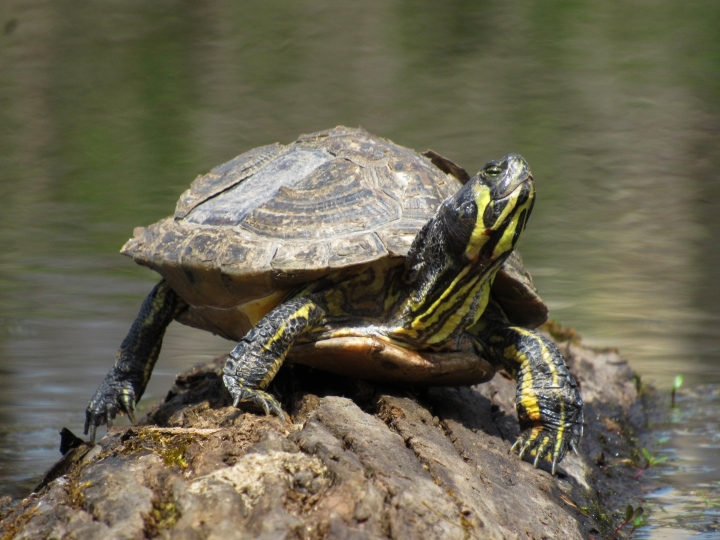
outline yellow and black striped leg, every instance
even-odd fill
[[[154,288],[142,304],[139,313],[119,349],[114,367],[109,371],[103,382],[90,401],[86,410],[84,433],[89,435],[90,442],[94,443],[97,427],[106,423],[110,428],[118,412],[127,414],[134,423],[134,408],[144,392],[161,349],[162,341],[166,328],[178,313],[187,306],[165,282],[161,281]]]
[[[472,332],[478,340],[478,352],[488,360],[501,366],[517,380],[516,406],[521,432],[513,448],[521,458],[527,455],[534,458],[534,466],[538,466],[540,460],[545,459],[552,462],[552,474],[569,449],[576,452],[583,429],[582,401],[577,383],[565,364],[563,356],[554,344],[547,337],[523,328],[488,324],[481,330]]]
[[[297,338],[307,331],[317,326],[325,316],[325,311],[309,297],[299,297],[290,300],[274,309],[263,319],[242,339],[231,353],[224,368],[224,382],[233,397],[234,407],[243,402],[251,402],[263,408],[266,414],[275,414],[286,421],[286,416],[277,400],[264,390],[272,380],[282,365],[288,351]]]

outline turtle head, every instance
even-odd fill
[[[515,246],[531,212],[534,200],[534,185],[528,163],[518,154],[510,154],[502,158],[489,162],[457,192],[442,203],[435,215],[417,236],[408,256],[411,283],[419,279],[427,283],[421,288],[427,290],[429,280],[433,282],[432,288],[440,287],[459,272],[472,268],[471,273],[475,275],[479,273],[489,277],[496,271]]]
[[[432,221],[428,224],[423,247],[431,250],[442,242],[443,259],[451,259],[454,267],[477,266],[484,269],[496,261],[502,261],[514,248],[530,214],[534,199],[534,187],[530,170],[526,161],[517,154],[510,154],[502,158],[489,162],[455,194],[443,202]],[[437,239],[428,244],[427,239]]]
[[[488,262],[503,258],[511,252],[525,227],[534,202],[534,187],[532,174],[526,161],[519,154],[510,154],[500,159],[488,162],[457,194],[457,200],[453,202],[456,208],[454,221],[458,223],[463,222],[466,214],[474,216],[467,223],[460,225],[460,244],[464,246],[463,255],[470,261],[474,262],[480,258]],[[452,219],[447,221],[447,226],[451,229],[456,226]]]
[[[457,192],[442,203],[433,217],[417,235],[408,255],[404,282],[409,289],[407,307],[403,308],[402,316],[412,328],[414,339],[422,345],[441,342],[477,321],[487,304],[494,275],[513,250],[530,214],[534,199],[534,187],[529,167],[523,158],[515,153],[489,162]]]

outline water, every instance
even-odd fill
[[[618,347],[643,377],[666,391],[677,373],[693,393],[700,383],[720,386],[720,282],[717,278],[720,258],[720,5],[715,0],[587,3],[580,2],[402,1],[184,2],[177,1],[88,3],[6,0],[0,4],[0,450],[0,493],[21,497],[56,458],[59,428],[81,432],[85,404],[114,359],[115,350],[156,277],[115,253],[135,228],[170,214],[179,195],[194,177],[250,148],[340,124],[360,126],[420,151],[430,147],[472,170],[510,151],[521,153],[532,166],[539,200],[520,248],[554,319],[576,328],[590,345]],[[716,425],[704,421],[693,436],[671,429],[665,447],[673,459],[658,470],[679,470],[657,478],[672,490],[652,495],[669,514],[700,492],[718,495],[703,479],[717,474],[713,442],[685,468],[684,445],[715,437]],[[230,348],[231,343],[177,325],[172,328],[143,404],[163,396],[176,372]],[[670,524],[656,512],[645,534],[653,538],[684,538],[687,530],[709,523],[704,517]],[[682,410],[719,412],[718,401],[688,401]]]
[[[637,538],[720,538],[720,471],[717,466],[720,449],[720,421],[718,415],[720,408],[720,385],[697,385],[692,389],[683,391],[678,395],[675,404],[667,417],[653,425],[655,458],[668,459],[665,463],[649,468],[645,474],[646,500],[653,511],[650,528],[639,530]]]

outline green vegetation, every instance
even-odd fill
[[[666,456],[658,457],[653,456],[646,448],[642,448],[641,453],[645,460],[645,463],[643,467],[633,478],[639,478],[643,474],[651,467],[664,463],[670,459]]]
[[[676,395],[676,391],[679,390],[683,383],[683,375],[677,375],[674,379],[671,394],[671,407],[676,408],[675,399]]]
[[[626,509],[624,519],[619,526],[615,529],[610,537],[612,539],[616,538],[619,532],[628,525],[631,525],[630,536],[632,535],[637,528],[647,525],[647,519],[644,513],[644,509],[641,507],[634,508],[629,504]]]
[[[126,441],[124,449],[126,453],[132,453],[144,450],[148,450],[160,456],[168,467],[177,467],[181,469],[186,469],[188,464],[185,458],[185,454],[188,448],[194,441],[198,435],[181,433],[177,434],[168,433],[158,429],[140,428],[135,436]]]

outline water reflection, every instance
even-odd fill
[[[128,322],[135,316],[140,298],[149,291],[153,284],[84,275],[75,275],[58,272],[25,274],[22,298],[30,291],[39,304],[24,308],[32,311],[27,317],[4,322],[5,336],[0,353],[4,368],[0,399],[0,493],[24,496],[38,483],[38,477],[47,466],[58,458],[59,428],[66,427],[81,435],[84,419],[84,409],[90,396],[111,366],[118,344],[127,332]],[[139,409],[140,413],[167,393],[177,373],[228,350],[231,343],[203,332],[174,325],[169,330],[163,353],[163,360],[156,370]],[[69,306],[66,311],[55,306]]]
[[[577,328],[589,344],[619,347],[643,376],[666,388],[678,372],[689,383],[720,381],[720,286],[719,281],[720,171],[720,4],[711,1],[602,4],[481,1],[328,3],[321,0],[265,3],[119,2],[87,4],[9,0],[0,7],[0,235],[0,429],[3,475],[0,493],[23,494],[18,478],[35,478],[55,458],[56,432],[63,425],[80,425],[85,401],[98,384],[153,277],[114,254],[136,225],[144,225],[170,213],[178,196],[197,175],[249,148],[340,124],[357,125],[419,150],[433,148],[472,170],[509,151],[521,152],[534,168],[539,198],[521,249],[554,318]],[[157,368],[175,374],[179,365],[227,347],[183,329],[174,330]],[[159,389],[169,383],[156,373]]]
[[[700,538],[720,538],[720,470],[717,457],[720,446],[720,428],[717,412],[720,407],[720,388],[716,385],[700,385],[679,395],[674,408],[666,421],[656,422],[654,426],[658,449],[657,455],[670,458],[664,465],[649,469],[647,500],[655,508],[652,521],[655,527],[638,538],[662,538],[656,534],[662,526],[676,534],[670,538],[685,538],[693,535],[693,531],[702,531]]]

